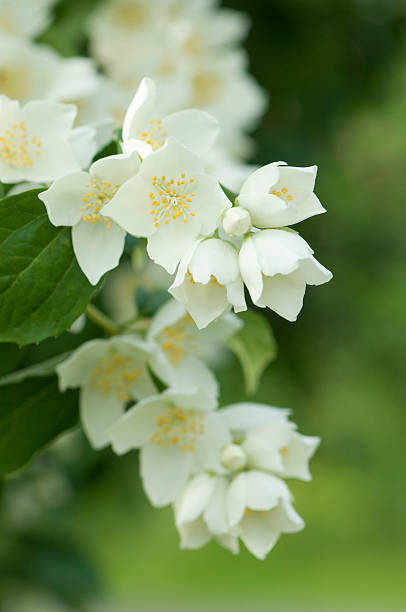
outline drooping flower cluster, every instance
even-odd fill
[[[111,446],[118,455],[139,448],[142,482],[151,503],[157,506],[172,504],[183,548],[199,548],[212,538],[237,553],[240,539],[257,558],[264,558],[282,533],[296,532],[305,525],[294,509],[286,478],[310,479],[308,463],[320,439],[299,435],[286,410],[250,403],[219,407],[219,384],[211,368],[207,347],[219,353],[244,323],[235,313],[247,310],[246,289],[253,303],[294,321],[301,309],[306,286],[327,283],[332,274],[316,260],[310,247],[290,226],[325,211],[314,193],[317,167],[295,168],[278,161],[250,173],[233,198],[219,183],[223,154],[241,156],[248,150],[246,133],[262,110],[263,95],[246,73],[245,59],[235,45],[246,30],[246,20],[232,11],[214,9],[210,1],[191,3],[180,0],[122,0],[104,3],[91,21],[91,45],[110,76],[98,74],[92,61],[84,58],[61,59],[56,53],[31,41],[47,23],[52,0],[33,3],[29,13],[21,13],[21,2],[0,2],[0,21],[7,33],[0,37],[0,101],[0,181],[24,190],[26,182],[43,186],[40,196],[53,226],[71,226],[73,251],[84,274],[93,285],[119,265],[127,233],[146,242],[146,255],[171,276],[170,300],[147,320],[142,332],[130,323],[113,329],[111,338],[87,341],[56,367],[61,391],[79,387],[81,425],[94,449]],[[124,118],[118,153],[92,161],[101,147],[112,139],[112,122],[105,117],[120,116],[128,90],[141,82]],[[142,78],[145,71],[158,79]]]

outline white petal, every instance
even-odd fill
[[[34,158],[33,164],[23,168],[24,174],[24,178],[29,181],[34,181],[42,183],[48,183],[67,174],[80,170],[80,166],[74,154],[72,147],[66,138],[48,135],[42,138],[42,144],[40,154]]]
[[[200,518],[195,521],[183,524],[178,526],[178,530],[181,537],[180,545],[181,549],[192,549],[192,550],[200,548],[208,543],[212,537],[206,525],[203,520]]]
[[[181,493],[176,503],[176,524],[178,525],[196,520],[202,514],[206,508],[212,495],[216,480],[212,477],[205,473],[203,473],[196,476],[189,481],[184,489]]]
[[[114,155],[99,159],[91,167],[89,172],[92,177],[96,177],[100,180],[104,180],[111,183],[113,185],[121,185],[131,178],[136,175],[140,167],[141,163],[138,153],[127,153]]]
[[[255,234],[252,238],[252,242],[257,255],[257,259],[264,275],[271,276],[278,274],[289,274],[298,268],[301,260],[311,257],[311,250],[308,244],[297,234],[293,232],[282,230],[263,230]]]
[[[211,238],[200,242],[194,253],[189,264],[189,270],[195,282],[204,284],[209,283],[213,275],[220,285],[227,285],[236,280],[239,274],[238,263],[238,257],[236,249],[229,243],[216,238]]]
[[[236,434],[243,433],[251,428],[271,423],[283,422],[287,420],[290,411],[286,409],[272,407],[268,405],[248,402],[241,402],[224,407],[219,411],[229,426]]]
[[[38,195],[39,199],[43,201],[46,207],[49,219],[56,226],[71,226],[76,225],[84,214],[81,208],[84,206],[83,199],[86,192],[86,185],[89,180],[89,175],[85,172],[77,172],[67,175],[55,181],[51,187]]]
[[[178,390],[168,389],[161,394],[162,399],[176,405],[180,405],[187,410],[191,410],[199,412],[210,412],[216,409],[217,405],[217,399],[205,389],[200,387],[193,390]]]
[[[238,538],[230,534],[220,534],[216,536],[216,539],[220,545],[227,549],[234,554],[238,554],[239,552],[239,545]]]
[[[205,389],[210,395],[218,396],[219,392],[219,385],[212,371],[199,359],[193,355],[189,355],[177,365],[173,367],[167,380],[165,380],[170,386],[179,390],[192,390],[199,386]]]
[[[232,442],[230,432],[225,422],[217,411],[204,416],[204,434],[197,437],[195,455],[196,471],[204,469],[220,473],[224,470],[221,463],[221,452],[223,448]]]
[[[176,140],[172,138],[168,138],[167,143],[152,155],[145,159],[141,167],[140,172],[150,184],[154,176],[165,176],[169,179],[178,180],[183,172],[188,178],[200,176],[203,170],[203,165],[201,160],[193,153]]]
[[[181,216],[180,218],[170,220],[168,225],[161,223],[156,231],[148,240],[147,250],[148,254],[153,261],[165,268],[169,274],[173,274],[180,260],[194,244],[200,231],[200,224],[196,216],[190,219],[185,223]]]
[[[144,77],[141,82],[139,87],[132,101],[129,106],[124,119],[122,135],[124,142],[131,138],[137,138],[142,130],[143,131],[146,125],[151,118],[154,109],[156,97],[156,87],[154,82],[149,77]]]
[[[320,264],[313,256],[309,258],[301,261],[300,265],[300,269],[307,284],[314,285],[318,285],[323,284],[329,281],[333,276],[331,272],[321,264]]]
[[[311,475],[309,469],[308,462],[315,452],[320,443],[320,438],[301,435],[295,432],[291,437],[289,444],[286,449],[286,452],[283,456],[283,466],[280,475],[284,477],[292,477],[307,481],[311,481]]]
[[[241,275],[254,303],[259,299],[262,293],[263,287],[262,273],[254,246],[252,238],[247,238],[243,243],[239,255],[239,266]]]
[[[103,274],[117,266],[124,248],[125,231],[117,225],[112,223],[109,229],[102,218],[93,225],[92,221],[80,221],[77,225],[72,228],[72,239],[74,251],[79,264],[82,270],[92,285],[97,284]]]
[[[231,203],[228,199],[217,181],[213,176],[206,174],[200,174],[195,191],[196,194],[191,205],[195,214],[201,225],[201,233],[207,236],[216,230],[220,223],[221,218],[225,210],[231,207]]]
[[[141,401],[132,408],[127,411],[111,430],[111,438],[113,449],[117,454],[123,454],[132,449],[137,448],[148,442],[149,438],[157,430],[157,419],[167,410],[168,406],[167,402],[163,401],[159,396],[154,396]]]
[[[68,359],[59,364],[56,368],[59,380],[59,387],[62,392],[68,388],[80,386],[89,379],[93,370],[99,365],[101,360],[109,355],[110,351],[109,342],[105,340],[97,339],[82,344]]]
[[[263,560],[276,543],[279,537],[280,533],[272,529],[267,522],[266,517],[256,513],[254,513],[244,517],[241,522],[240,529],[240,536],[242,541],[250,552],[259,559]]]
[[[82,426],[92,446],[97,449],[103,448],[110,443],[110,427],[119,420],[124,411],[124,402],[118,398],[117,393],[103,393],[98,389],[86,384],[81,388],[80,395],[80,413]]]
[[[256,301],[257,305],[270,308],[281,316],[290,321],[295,321],[302,307],[306,287],[306,283],[301,279],[301,275],[295,272],[287,275],[278,275],[271,277],[264,277],[262,296]]]
[[[284,533],[296,533],[304,528],[305,524],[302,518],[295,510],[290,502],[285,500],[282,500],[277,508],[273,509],[269,515],[269,522],[276,531]]]
[[[52,136],[65,135],[71,130],[76,116],[77,110],[74,104],[62,104],[55,102],[35,100],[27,103],[24,107],[22,113],[28,130],[32,130],[40,138],[46,135]]]
[[[226,534],[229,530],[229,526],[227,516],[226,502],[227,484],[226,479],[220,477],[214,478],[214,487],[209,501],[203,515],[205,521],[211,533],[218,534]]]
[[[228,309],[229,305],[227,298],[227,292],[226,288],[210,283],[205,284],[197,283],[192,284],[187,277],[182,286],[176,288],[173,284],[168,291],[177,299],[185,304],[189,313],[199,329],[204,328],[221,315]]]
[[[279,450],[287,446],[291,438],[294,425],[283,421],[279,421],[272,424],[262,425],[249,430],[243,443],[243,447],[248,456],[248,466],[256,469],[268,471],[280,472],[283,468],[282,458]]]
[[[71,146],[80,168],[88,168],[98,149],[96,137],[96,130],[90,126],[80,126],[71,131],[68,136],[68,141]]]
[[[163,506],[173,502],[185,484],[190,474],[191,468],[191,453],[181,453],[178,446],[162,447],[154,443],[147,443],[142,449],[140,455],[141,464],[140,469],[145,491],[153,506]]]
[[[196,109],[188,109],[173,113],[165,117],[162,122],[162,126],[167,135],[175,138],[185,146],[200,156],[206,155],[212,147],[219,133],[219,123],[213,116],[204,111]]]
[[[279,164],[283,164],[285,162],[273,162],[254,171],[244,182],[240,191],[240,195],[257,194],[261,194],[268,193],[273,185],[275,185],[278,180],[280,172]]]

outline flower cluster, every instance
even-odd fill
[[[292,495],[282,479],[291,478],[310,480],[308,461],[318,446],[319,438],[298,435],[295,425],[288,420],[288,411],[258,404],[242,403],[218,409],[218,386],[215,378],[203,359],[205,345],[222,344],[242,325],[235,315],[227,314],[203,330],[199,330],[181,305],[173,300],[163,306],[153,318],[147,334],[143,338],[138,334],[115,336],[108,340],[93,340],[83,345],[57,368],[61,390],[71,387],[80,387],[80,411],[82,425],[93,447],[98,449],[110,444],[118,455],[140,448],[141,475],[146,494],[154,506],[173,505],[183,548],[198,548],[214,537],[219,543],[234,552],[238,552],[238,537],[257,558],[264,558],[276,542],[280,534],[298,531],[305,525],[292,506]],[[168,388],[159,393],[150,371]]]
[[[172,505],[183,548],[198,548],[213,538],[236,554],[241,540],[253,555],[263,560],[282,533],[299,531],[305,524],[292,505],[293,497],[284,479],[310,480],[308,462],[319,444],[319,438],[299,435],[286,410],[248,402],[221,407],[219,385],[211,367],[210,350],[219,354],[244,324],[237,313],[247,310],[247,295],[259,308],[269,308],[291,322],[298,318],[307,285],[325,284],[333,275],[316,260],[309,245],[291,226],[325,211],[314,192],[317,167],[291,167],[283,162],[274,162],[250,172],[232,194],[219,180],[223,158],[242,157],[249,148],[246,134],[263,107],[263,94],[246,73],[245,58],[236,46],[246,29],[246,18],[230,10],[213,8],[211,0],[190,3],[182,0],[119,0],[102,4],[91,20],[90,35],[93,52],[107,70],[107,76],[98,73],[92,60],[81,58],[62,59],[55,52],[31,41],[47,24],[53,0],[33,3],[25,14],[26,1],[0,2],[0,81],[0,182],[13,185],[14,192],[37,185],[51,224],[71,227],[73,250],[81,270],[93,286],[119,265],[128,234],[137,238],[137,250],[168,274],[171,299],[143,320],[103,328],[111,335],[84,343],[56,366],[60,390],[79,388],[81,425],[94,449],[110,446],[119,455],[138,448],[144,490],[154,506]],[[115,137],[116,155],[94,157],[113,137],[113,121],[123,114],[121,138]],[[124,116],[122,101],[139,85]],[[157,79],[142,77],[146,71]],[[135,64],[122,58],[137,58]]]

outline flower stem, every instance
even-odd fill
[[[95,306],[92,304],[90,302],[86,308],[85,312],[89,319],[91,320],[98,326],[110,335],[115,335],[120,333],[120,330],[118,326]]]

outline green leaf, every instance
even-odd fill
[[[142,317],[152,317],[163,304],[171,298],[170,294],[165,290],[148,291],[143,287],[138,287],[136,290],[136,303],[138,315]]]
[[[15,342],[21,345],[37,342],[51,336],[56,336],[68,328],[84,310],[97,289],[90,284],[78,266],[72,247],[70,227],[55,227],[49,222],[44,205],[37,197],[40,190],[33,190],[0,200],[0,342]]]
[[[21,467],[31,458],[33,454],[56,437],[60,433],[74,426],[78,419],[78,390],[71,390],[61,394],[58,389],[57,376],[26,379],[23,384],[13,384],[0,387],[0,475],[4,475]]]
[[[221,187],[223,191],[230,201],[234,204],[235,201],[237,197],[237,194],[229,189],[223,185],[221,185]]]
[[[93,161],[93,162],[99,159],[121,153],[121,149],[118,140],[113,140],[108,144],[100,151],[97,153]]]
[[[39,363],[27,367],[7,375],[0,378],[0,387],[11,384],[19,383],[28,378],[45,377],[49,376],[55,373],[56,367],[57,365],[68,358],[72,351],[67,351],[58,355],[57,355]]]
[[[257,389],[261,376],[268,364],[276,358],[277,350],[276,342],[271,327],[265,318],[257,312],[251,310],[239,314],[239,318],[244,322],[244,326],[233,336],[227,341],[227,345],[240,361],[244,374],[247,394],[253,394]]]

